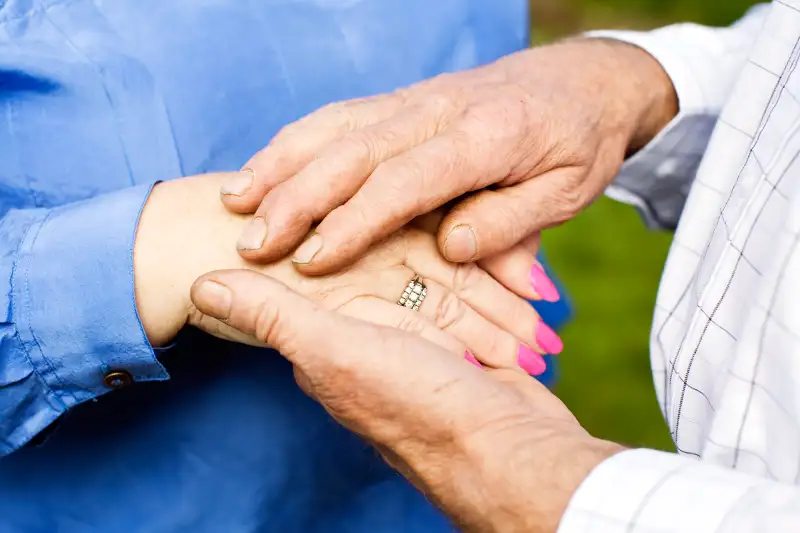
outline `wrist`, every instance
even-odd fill
[[[509,72],[507,76],[525,79],[530,83],[541,83],[537,77],[544,73],[558,72],[565,85],[564,90],[574,95],[575,105],[586,107],[585,118],[604,140],[622,144],[621,151],[629,155],[643,147],[661,131],[678,112],[678,100],[672,81],[657,59],[640,47],[620,40],[600,37],[577,36],[548,45],[534,48],[508,57],[500,62]]]
[[[465,532],[497,532],[556,533],[571,500],[582,483],[598,465],[610,457],[624,450],[620,445],[592,437],[575,422],[563,426],[523,428],[514,435],[505,434],[473,447],[468,460],[462,462],[464,471],[460,476],[458,468],[453,474],[454,484],[461,487],[461,496],[470,502],[471,510],[463,509],[460,514],[470,519],[460,524]],[[482,483],[481,490],[469,490],[469,486]]]
[[[185,323],[185,315],[182,311],[185,307],[180,288],[179,266],[176,262],[175,251],[170,241],[175,227],[169,221],[172,214],[172,191],[168,183],[160,183],[153,188],[142,211],[137,229],[133,253],[135,297],[140,320],[146,335],[152,346],[159,347],[168,344]]]
[[[164,182],[155,186],[143,209],[137,230],[134,248],[134,279],[137,308],[141,322],[150,343],[156,347],[167,345],[186,323],[191,308],[190,287],[197,277],[211,270],[246,267],[245,263],[236,252],[234,243],[247,221],[246,216],[228,214],[219,199],[219,188],[222,182],[222,174],[209,174]]]
[[[622,85],[617,94],[628,94],[627,98],[622,99],[617,102],[619,106],[628,108],[632,113],[631,118],[627,154],[632,154],[644,147],[676,116],[679,110],[678,98],[675,89],[669,76],[656,58],[640,47],[623,41],[601,38],[589,39],[608,48],[615,55],[621,66],[617,72]]]
[[[587,436],[586,438],[578,439],[551,447],[551,455],[545,455],[540,462],[539,472],[547,472],[547,475],[541,475],[537,494],[541,495],[538,504],[538,510],[536,514],[538,518],[536,533],[556,533],[563,517],[567,510],[572,499],[579,488],[590,475],[594,469],[607,459],[625,449],[619,444]]]
[[[670,78],[657,59],[643,49],[633,44],[611,38],[578,36],[564,40],[554,45],[573,49],[571,54],[581,69],[582,83],[589,99],[596,99],[599,94],[603,99],[604,114],[600,126],[607,135],[619,135],[626,143],[626,153],[630,155],[647,145],[678,113],[678,98]]]

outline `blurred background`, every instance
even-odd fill
[[[658,283],[672,235],[647,231],[633,209],[602,198],[573,222],[544,234],[544,244],[548,258],[568,289],[575,308],[575,317],[563,332],[565,350],[560,359],[560,379],[555,390],[592,434],[630,445],[673,450],[672,443],[660,413],[653,389],[648,357],[648,337]],[[581,31],[600,28],[646,29],[680,21],[689,21],[713,25],[726,25],[737,19],[756,2],[745,0],[532,0],[533,41],[538,44]]]

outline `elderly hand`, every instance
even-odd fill
[[[445,261],[438,252],[433,235],[417,228],[404,228],[371,247],[364,257],[347,269],[332,275],[309,278],[297,272],[288,258],[265,265],[248,264],[237,253],[231,243],[247,222],[246,217],[232,215],[219,203],[218,190],[226,174],[212,174],[181,179],[157,185],[145,206],[138,228],[134,252],[136,300],[145,331],[154,345],[166,344],[186,322],[213,334],[236,341],[260,344],[219,322],[194,313],[189,298],[190,287],[198,276],[208,271],[229,268],[250,268],[268,274],[326,308],[376,323],[417,331],[426,331],[449,351],[462,355],[468,350],[487,365],[520,369],[530,374],[540,374],[546,367],[539,353],[561,352],[561,341],[553,331],[543,323],[529,303],[511,292],[474,264],[456,265]],[[397,302],[409,281],[418,274],[427,288],[427,296],[417,312],[398,306]]]
[[[224,204],[234,212],[256,214],[238,244],[243,257],[255,260],[275,259],[293,251],[315,222],[321,220],[315,234],[294,253],[298,269],[307,274],[328,273],[356,260],[375,241],[395,231],[413,219],[465,194],[438,228],[438,245],[448,261],[465,262],[491,257],[523,241],[533,250],[530,240],[540,230],[571,218],[602,192],[617,173],[626,154],[648,142],[677,111],[676,95],[668,77],[651,55],[631,45],[596,39],[580,39],[523,51],[479,69],[444,75],[390,94],[330,105],[284,128],[267,147],[247,162],[246,169],[221,188]]]
[[[192,299],[200,312],[276,348],[294,365],[298,383],[340,422],[372,442],[390,464],[396,468],[446,512],[466,532],[501,532],[554,533],[571,496],[593,467],[622,448],[593,438],[584,431],[565,406],[539,383],[519,373],[503,370],[480,370],[437,346],[432,330],[422,331],[422,337],[324,311],[277,281],[251,271],[219,271],[202,276],[192,287]]]

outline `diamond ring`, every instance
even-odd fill
[[[414,311],[418,311],[427,294],[427,287],[422,282],[420,276],[417,275],[408,283],[397,303],[399,305],[410,309]]]

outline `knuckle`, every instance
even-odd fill
[[[269,143],[268,147],[277,148],[283,148],[291,146],[292,142],[302,131],[304,127],[306,118],[301,120],[287,124],[280,128],[276,134]]]
[[[356,113],[359,108],[365,101],[357,98],[356,100],[352,100],[330,103],[321,108],[317,113],[326,123],[336,124],[341,127],[346,131],[350,131],[356,128],[358,121],[356,117]]]
[[[407,157],[400,161],[396,158],[380,163],[370,179],[374,184],[373,190],[377,196],[373,201],[375,207],[393,213],[401,211],[405,213],[410,205],[417,205],[426,195],[425,177],[426,172],[422,164],[415,158]]]
[[[469,168],[470,159],[474,154],[470,154],[470,149],[475,138],[469,131],[462,129],[454,129],[451,135],[443,137],[445,144],[438,156],[435,160],[441,168],[435,170],[448,175],[459,169],[464,169]]]
[[[413,313],[404,313],[397,325],[397,329],[416,335],[421,334],[425,329],[425,325],[423,321]]]
[[[339,101],[327,103],[314,112],[309,117],[314,115],[339,116],[350,113],[348,111],[361,102],[357,100],[355,101],[346,100],[344,101]]]
[[[563,190],[577,194],[582,190],[586,179],[586,172],[582,171],[575,171],[571,169],[566,169],[562,177],[563,185]],[[578,168],[584,168],[582,166]]]
[[[337,257],[355,260],[374,242],[382,236],[382,225],[376,222],[376,217],[372,214],[371,207],[364,202],[352,200],[344,205],[333,209],[324,219],[317,229],[323,228],[326,236],[326,245],[335,246],[337,251]]]
[[[270,305],[266,302],[260,302],[255,317],[254,331],[255,337],[260,341],[272,345],[280,345],[280,319],[280,313],[277,306]]]
[[[366,130],[358,130],[342,138],[336,152],[351,154],[352,157],[360,161],[364,161],[370,165],[375,165],[381,158],[381,154],[380,143],[376,135]]]
[[[484,281],[487,275],[483,270],[474,263],[462,263],[454,265],[451,284],[452,293],[462,298],[469,296],[474,290],[478,286]]]
[[[449,331],[463,319],[466,313],[466,306],[455,293],[447,291],[439,302],[434,310],[434,322],[437,328],[444,331]]]
[[[402,187],[411,182],[415,184],[422,182],[426,174],[426,168],[420,158],[410,154],[399,157],[390,159],[380,164],[375,173],[382,182],[396,183],[398,187]],[[396,178],[401,176],[401,180]]]
[[[293,370],[295,380],[299,387],[305,394],[314,399],[319,400],[315,392],[314,384],[307,374],[298,367],[294,365]]]
[[[361,201],[352,201],[352,204],[346,206],[346,212],[340,207],[333,211],[339,215],[339,220],[344,227],[352,228],[352,235],[364,238],[374,231],[375,221],[373,214],[373,208],[369,202]]]
[[[442,117],[446,117],[454,115],[461,106],[464,99],[461,89],[453,89],[446,92],[438,92],[428,96],[425,103],[426,109],[437,116]]]
[[[531,96],[530,91],[518,83],[513,83],[505,86],[505,98],[502,99],[504,109],[506,110],[505,116],[513,121],[513,123],[516,127],[515,132],[523,134],[527,134],[535,124],[541,124],[546,116],[546,111],[541,105],[541,103]]]
[[[513,92],[501,92],[497,94],[493,94],[491,98],[486,97],[470,106],[464,113],[465,123],[475,135],[490,136],[510,146],[518,144],[521,139],[527,138],[533,123],[540,122],[531,116],[531,112],[524,103],[522,97]]]
[[[412,85],[411,87],[402,87],[386,95],[386,99],[391,102],[399,106],[407,104],[413,97],[416,87]]]
[[[498,367],[512,367],[515,363],[508,354],[515,352],[515,346],[509,346],[508,341],[510,337],[498,330],[497,328],[491,327],[482,336],[481,340],[482,344],[485,348],[484,358],[488,364]],[[512,345],[516,344],[512,342]]]
[[[558,196],[554,198],[552,204],[554,208],[554,218],[553,222],[557,224],[565,222],[573,218],[592,200],[584,188],[580,186],[567,186],[561,190]]]
[[[219,336],[221,328],[221,322],[208,316],[203,313],[193,305],[192,305],[188,312],[187,323],[211,335]]]

